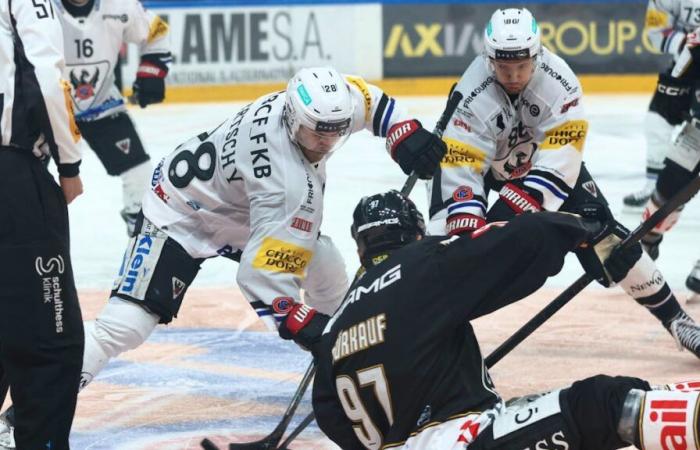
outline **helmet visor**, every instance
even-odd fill
[[[296,134],[296,142],[307,151],[315,153],[324,154],[330,153],[342,146],[349,136],[351,131],[350,127],[351,121],[349,118],[338,122],[317,122],[315,128],[313,129],[301,123]]]

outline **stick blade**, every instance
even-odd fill
[[[220,450],[218,446],[216,446],[213,442],[206,438],[200,442],[201,447],[205,450]]]

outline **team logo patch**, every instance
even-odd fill
[[[293,298],[289,297],[276,297],[272,302],[272,308],[275,314],[279,314],[284,315],[288,314],[289,312],[296,303]]]
[[[182,293],[184,290],[186,286],[186,284],[181,280],[176,277],[172,277],[172,286],[173,298],[174,300],[178,298]]]
[[[303,247],[287,242],[270,237],[266,237],[263,241],[258,251],[252,264],[254,268],[280,273],[285,273],[300,277],[304,277],[306,268],[311,260],[313,252]]]
[[[311,232],[313,227],[313,222],[298,217],[294,217],[292,221],[291,227],[305,232]]]
[[[130,138],[126,138],[119,141],[115,142],[116,147],[125,154],[129,154],[130,148]]]
[[[476,147],[459,141],[459,140],[448,138],[442,138],[447,146],[447,151],[440,164],[441,168],[469,167],[480,171],[486,158],[486,152]]]
[[[110,73],[111,67],[109,61],[99,61],[92,63],[84,63],[71,65],[67,63],[66,68],[69,70],[67,78],[72,88],[71,97],[76,108],[79,113],[83,113],[93,107],[98,94],[103,89],[106,74]]]
[[[157,185],[153,187],[153,191],[158,198],[165,203],[168,203],[169,197],[164,191],[161,184],[159,182]]]
[[[582,184],[582,187],[589,193],[595,197],[597,197],[597,188],[594,182],[595,181],[590,180]]]
[[[561,114],[565,114],[571,108],[577,106],[579,102],[579,98],[578,97],[573,100],[569,102],[564,104],[561,109]]]
[[[472,188],[468,186],[460,186],[453,192],[453,200],[456,202],[466,201],[470,200],[474,197]]]

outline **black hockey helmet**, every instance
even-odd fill
[[[425,225],[423,217],[411,200],[395,190],[384,193],[363,197],[354,210],[351,231],[352,236],[356,242],[360,253],[364,257],[369,257],[384,252],[399,248],[415,240],[417,235],[423,236],[425,232]]]

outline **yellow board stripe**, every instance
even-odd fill
[[[169,85],[166,91],[166,101],[177,103],[200,102],[245,101],[253,100],[268,93],[286,89],[286,83],[281,83],[210,85],[173,86]],[[651,95],[654,91],[658,75],[583,75],[578,77],[585,93],[627,94],[640,93]],[[393,97],[400,96],[447,96],[453,83],[457,81],[459,77],[444,77],[432,78],[388,79],[372,82]]]

